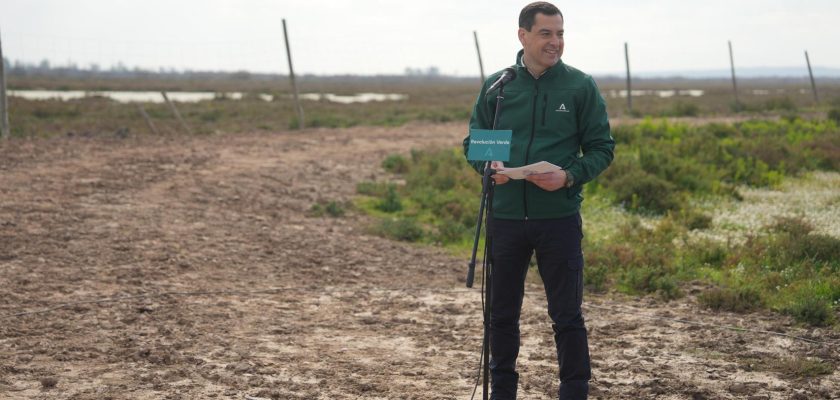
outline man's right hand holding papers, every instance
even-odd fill
[[[565,171],[560,167],[549,162],[543,161],[516,168],[505,168],[503,162],[499,161],[491,161],[491,168],[497,171],[492,177],[497,185],[505,184],[511,179],[524,179],[533,183],[544,190],[553,191],[565,186],[567,177]]]

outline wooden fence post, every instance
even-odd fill
[[[141,115],[144,119],[146,123],[149,128],[155,135],[159,135],[159,132],[150,117],[147,113],[142,105],[143,104],[138,104],[138,109]]]
[[[809,74],[811,84],[814,97],[815,104],[819,104],[819,100],[818,95],[817,88],[815,84],[815,81],[809,57],[807,50],[805,52],[805,56]]]
[[[732,78],[733,90],[735,101],[735,107],[736,111],[741,111],[741,104],[739,100],[738,93],[736,76],[734,63],[734,59],[731,41],[728,41],[729,52],[731,68],[731,74]]]
[[[10,131],[8,115],[8,106],[6,94],[5,65],[2,49],[2,41],[0,38],[0,138],[7,139],[10,135]]]
[[[476,31],[473,31],[474,36],[474,40],[479,63],[480,73],[481,83],[483,86],[483,84],[485,80],[485,75],[483,67],[483,63]]]
[[[624,44],[625,51],[626,71],[626,82],[627,98],[627,102],[628,112],[632,115],[633,110],[632,109],[632,95],[631,80],[631,76],[629,60],[629,53],[628,44],[626,41]]]
[[[182,127],[187,133],[191,135],[192,133],[191,129],[190,129],[181,116],[175,105],[168,97],[165,91],[160,91],[165,101],[168,105],[175,116],[180,123]]]
[[[293,91],[294,100],[296,104],[298,120],[299,124],[298,125],[299,129],[304,129],[305,127],[304,113],[299,97],[298,89],[296,84],[292,61],[290,48],[285,19],[282,19],[283,30],[289,69],[289,73]]]

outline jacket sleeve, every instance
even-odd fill
[[[593,79],[588,77],[581,99],[582,107],[577,107],[578,113],[580,141],[582,156],[575,158],[567,168],[573,177],[575,186],[581,185],[594,179],[609,166],[614,156],[615,141],[611,135],[605,101]]]
[[[492,113],[487,104],[485,94],[489,80],[484,82],[480,92],[477,97],[469,123],[469,129],[492,129]],[[482,174],[482,169],[484,165],[484,161],[467,161],[477,173]],[[466,159],[468,153],[470,136],[469,131],[463,141],[463,151]]]

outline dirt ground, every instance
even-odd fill
[[[311,217],[306,213],[317,200],[349,200],[358,181],[382,177],[379,163],[386,155],[413,147],[457,145],[464,134],[462,124],[453,124],[194,137],[67,137],[0,143],[0,399],[193,399],[197,398],[332,399],[470,399],[477,369],[481,335],[480,293],[463,288],[466,260],[435,249],[390,241],[366,234],[367,218],[353,213],[343,218]],[[591,399],[840,399],[840,336],[834,331],[797,327],[791,320],[770,313],[715,314],[698,307],[691,296],[667,304],[653,299],[586,294],[585,306],[594,370]],[[525,399],[550,399],[558,386],[550,328],[541,287],[530,286],[523,306],[520,392]],[[833,364],[834,374],[799,379],[786,371],[794,358]],[[713,325],[783,332],[823,342],[816,344],[784,337],[720,328]]]

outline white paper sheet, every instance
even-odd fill
[[[497,170],[497,174],[502,174],[507,176],[511,179],[523,179],[530,175],[539,174],[562,170],[562,168],[549,162],[543,161],[542,161],[521,167],[513,168],[505,168]]]

